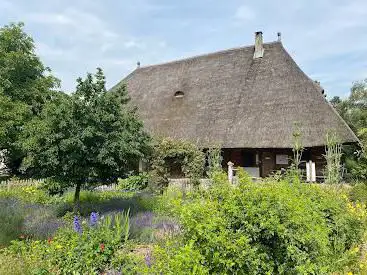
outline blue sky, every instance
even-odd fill
[[[367,0],[319,0],[245,1],[229,0],[225,1],[201,0],[176,1],[170,0],[123,0],[119,1],[67,0],[0,0],[0,26],[12,22],[22,21],[26,24],[25,29],[35,40],[38,52],[44,62],[62,82],[62,88],[66,91],[74,91],[75,79],[95,70],[99,66],[103,68],[107,77],[108,88],[114,85],[136,67],[136,61],[140,61],[142,66],[224,49],[253,44],[254,32],[260,30],[264,31],[264,40],[268,42],[276,40],[276,32],[281,31],[283,44],[303,70],[312,78],[321,82],[329,97],[336,95],[344,97],[348,95],[353,81],[360,80],[367,77]]]

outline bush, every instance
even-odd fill
[[[199,253],[200,265],[203,269],[215,274],[324,274],[343,270],[347,266],[358,269],[357,264],[359,253],[358,247],[363,239],[365,221],[365,209],[363,205],[355,205],[349,202],[345,195],[336,189],[304,184],[291,184],[285,181],[277,183],[252,183],[246,178],[240,178],[238,186],[229,185],[224,175],[217,175],[214,181],[214,185],[209,189],[183,196],[172,196],[163,198],[167,205],[165,209],[169,211],[178,218],[183,227],[183,238],[184,244],[192,244],[195,249],[195,253]],[[175,263],[168,262],[167,267]]]
[[[177,241],[170,240],[162,246],[155,246],[151,257],[154,261],[151,267],[147,261],[146,261],[145,265],[141,265],[139,271],[144,274],[177,274],[181,275],[192,274],[196,274],[201,275],[206,274],[210,274],[208,267],[204,265],[205,261],[205,257],[200,253],[200,249],[196,249],[196,244],[193,240],[186,244],[183,244]]]
[[[23,262],[23,260],[16,255],[5,253],[1,251],[0,252],[0,274],[22,275],[24,275],[32,274],[31,266],[29,264],[29,262]],[[11,274],[10,272],[11,269]]]
[[[53,236],[57,229],[63,225],[63,222],[55,217],[54,209],[50,206],[46,206],[21,202],[21,201],[14,199],[0,199],[0,246],[7,246],[13,240],[24,238],[46,239],[49,237]]]
[[[23,207],[19,205],[19,204],[16,200],[8,199],[0,199],[0,247],[5,246],[9,244],[11,240],[17,239],[22,233],[22,228],[24,217],[24,211]]]
[[[119,179],[118,182],[118,189],[120,190],[133,191],[142,190],[146,188],[148,184],[148,176],[146,173],[142,173],[138,175],[133,175],[125,179]]]
[[[52,204],[58,201],[58,199],[48,195],[45,191],[40,189],[35,185],[21,186],[13,185],[9,188],[3,187],[0,188],[0,198],[10,198],[17,199],[23,202],[31,203],[46,204]]]
[[[129,234],[129,213],[118,213],[112,216],[107,216],[99,220],[94,212],[89,222],[75,217],[73,227],[61,228],[57,233],[54,238],[46,241],[35,241],[29,240],[13,242],[11,246],[2,253],[16,257],[16,254],[20,259],[22,264],[30,265],[33,274],[39,274],[42,270],[43,274],[96,274],[108,267],[115,252],[124,245],[128,238]]]
[[[173,219],[169,217],[161,216],[149,211],[139,213],[131,218],[131,235],[134,239],[144,243],[148,243],[165,239],[165,238],[179,235],[181,228],[179,224]]]
[[[62,227],[64,223],[61,219],[56,217],[55,210],[53,206],[31,205],[25,205],[24,209],[26,213],[23,224],[23,228],[22,232],[25,236],[30,237],[33,239],[39,239],[44,240],[53,236],[58,229]]]
[[[353,185],[350,191],[350,199],[355,202],[359,201],[365,204],[367,203],[367,183],[363,183],[362,182],[358,183],[355,183],[357,184]]]

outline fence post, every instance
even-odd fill
[[[316,172],[315,163],[310,160],[311,161],[306,162],[306,174],[307,178],[306,181],[309,182],[316,182]]]
[[[228,179],[231,184],[233,183],[233,170],[234,162],[233,164],[230,160],[227,164],[228,166]]]

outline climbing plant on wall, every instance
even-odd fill
[[[168,138],[163,138],[155,142],[155,144],[151,161],[151,169],[149,175],[149,182],[150,186],[157,190],[162,191],[168,186],[171,168],[174,162],[178,163],[184,176],[190,179],[190,183],[194,185],[199,185],[199,180],[202,176],[204,171],[205,157],[204,153],[194,144],[187,141]]]

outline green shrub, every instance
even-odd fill
[[[209,269],[205,264],[205,257],[200,253],[200,249],[196,249],[196,244],[193,240],[186,244],[183,244],[177,241],[169,240],[162,246],[155,246],[151,256],[153,264],[150,268],[145,261],[145,265],[141,265],[139,269],[140,273],[147,274],[177,274],[181,275],[192,274],[199,275],[210,274]]]
[[[118,180],[118,189],[121,190],[133,191],[142,190],[146,188],[148,184],[148,176],[146,173],[142,173],[138,175],[133,175],[128,177],[128,178]]]
[[[12,198],[17,199],[21,201],[30,203],[49,204],[55,203],[57,201],[57,197],[56,199],[51,196],[50,196],[43,190],[39,189],[36,185],[20,186],[13,185],[9,188],[3,187],[0,188],[0,198]]]
[[[365,183],[359,182],[361,183],[356,183],[356,184],[352,186],[349,194],[352,201],[356,202],[358,201],[366,204],[367,202],[367,183]]]
[[[346,266],[357,269],[357,263],[359,256],[358,247],[362,241],[366,223],[364,206],[351,204],[344,194],[337,189],[305,184],[296,184],[283,181],[276,183],[253,183],[245,178],[239,180],[240,184],[236,186],[228,184],[225,175],[216,175],[213,186],[207,191],[203,190],[183,196],[178,195],[161,198],[167,203],[165,209],[177,217],[183,227],[183,234],[184,244],[192,244],[196,252],[202,257],[200,263],[203,269],[215,274],[324,274],[343,271]],[[172,264],[169,257],[167,267]]]
[[[11,254],[0,251],[0,274],[23,275],[32,275],[36,273],[32,273],[32,268],[30,265],[29,261],[25,262],[24,262],[22,258],[21,258],[16,255]],[[35,274],[39,274],[41,273],[37,273]]]
[[[0,199],[0,247],[5,246],[9,244],[11,240],[17,239],[22,233],[22,227],[24,219],[25,213],[23,207],[19,205],[18,201],[7,199]]]

